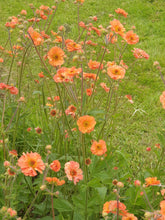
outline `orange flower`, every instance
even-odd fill
[[[114,36],[116,35],[112,32],[110,32],[110,33],[106,35],[106,37],[107,41],[112,43],[113,45],[116,41],[117,43],[117,36]]]
[[[83,179],[83,172],[79,167],[79,163],[74,161],[69,161],[71,162],[67,162],[65,165],[65,172],[67,176],[67,177],[70,181],[74,180],[73,181],[76,186],[76,183]]]
[[[165,189],[162,189],[161,191],[161,195],[164,196],[165,194]]]
[[[45,180],[51,184],[56,184],[54,185],[60,186],[66,183],[65,182],[64,180],[59,180],[58,178],[54,177],[46,177]]]
[[[132,51],[135,58],[139,59],[146,58],[144,59],[149,59],[149,55],[144,51],[143,50],[138,48],[134,48],[134,50]]]
[[[83,78],[85,78],[86,80],[86,78],[94,80],[96,80],[96,74],[90,73],[83,73]],[[97,79],[99,78],[98,76]]]
[[[161,149],[161,147],[159,143],[158,143],[156,145],[155,143],[155,147],[158,149]]]
[[[165,200],[164,200],[160,202],[160,206],[161,208],[160,212],[165,218]]]
[[[87,28],[84,22],[82,20],[80,23],[79,21],[79,26],[85,29],[87,29]]]
[[[128,67],[124,62],[122,59],[120,62],[120,64],[124,69],[128,69]]]
[[[159,185],[161,184],[159,179],[158,181],[157,178],[158,177],[149,177],[145,179],[146,183],[146,186]]]
[[[139,42],[139,38],[138,35],[131,30],[129,31],[125,34],[124,38],[128,44],[135,44]]]
[[[50,165],[50,169],[54,171],[54,172],[58,172],[60,170],[61,166],[60,162],[58,160],[54,160]]]
[[[134,216],[134,214],[127,213],[125,217],[124,215],[122,218],[122,220],[138,220],[136,216]]]
[[[77,51],[77,50],[81,50],[82,48],[80,44],[78,44],[72,40],[71,39],[67,39],[65,42],[67,50],[70,52]]]
[[[115,32],[117,34],[118,34],[123,37],[124,35],[125,29],[123,25],[121,24],[119,20],[115,19],[114,20],[110,22],[111,26],[111,30]]]
[[[94,30],[98,36],[101,36],[101,33],[99,29],[95,27],[91,27],[93,31]]]
[[[103,213],[108,213],[106,214],[110,213],[117,214],[117,207],[119,210],[119,215],[123,216],[127,214],[126,206],[122,203],[120,202],[115,201],[117,200],[112,200],[110,201],[105,203],[103,207]]]
[[[59,69],[58,70],[56,74],[53,78],[55,82],[59,83],[64,82],[72,82],[75,75],[77,78],[77,74],[78,76],[80,72],[81,74],[82,69],[81,71],[81,68],[76,69],[74,66],[70,68],[63,67]]]
[[[21,15],[25,15],[26,16],[27,15],[27,11],[26,10],[22,10],[21,13]]]
[[[64,62],[64,55],[65,55],[63,50],[61,48],[54,46],[56,47],[51,48],[48,53],[47,55],[49,62],[50,65],[55,66],[55,67],[63,64]]]
[[[125,75],[125,69],[123,67],[116,65],[112,65],[114,66],[109,66],[107,70],[107,74],[113,79],[118,80],[119,79],[123,79]]]
[[[3,63],[4,62],[3,58],[0,58],[0,63]]]
[[[110,88],[107,87],[105,83],[101,82],[103,83],[100,83],[100,86],[107,92],[109,92]]]
[[[98,69],[99,69],[99,66],[101,70],[102,68],[103,70],[103,64],[101,64],[101,67],[100,64],[100,62],[90,60],[88,64],[89,68],[93,70]]]
[[[42,160],[40,155],[38,153],[34,153],[33,152],[29,153],[25,153],[27,154],[23,153],[23,154],[18,160],[18,167],[19,165],[21,169],[23,174],[26,176],[36,176],[37,174],[36,170],[37,171],[40,173],[45,169],[45,165]]]
[[[14,171],[16,170],[14,169],[15,167],[12,168],[9,168],[7,171],[10,176],[15,176],[16,173]]]
[[[101,140],[98,141],[100,142],[94,141],[93,141],[92,145],[90,151],[91,149],[92,154],[99,156],[104,155],[107,150],[105,141]]]
[[[91,96],[93,91],[93,89],[91,88],[87,89],[86,88],[86,92],[87,96]]]
[[[72,105],[70,105],[65,111],[66,115],[72,115],[70,116],[75,117],[76,107]]]
[[[79,130],[83,133],[89,133],[94,130],[94,128],[96,124],[95,118],[93,116],[85,115],[86,116],[82,116],[78,119],[77,124],[79,128]]]
[[[38,72],[38,76],[41,78],[44,78],[44,76],[43,72],[39,73]]]
[[[79,1],[81,4],[84,3],[84,0],[76,0],[77,4]]]
[[[54,109],[53,108],[50,112],[50,114],[53,118],[57,113],[55,109]]]
[[[128,13],[126,12],[125,11],[125,10],[119,8],[114,11],[118,14],[124,15],[122,16],[127,17]]]
[[[165,91],[163,91],[162,95],[160,97],[160,101],[162,104],[162,106],[165,110]]]
[[[17,215],[17,211],[13,210],[12,208],[8,208],[7,211],[10,215],[11,217],[15,217]]]
[[[15,157],[19,156],[18,155],[17,151],[13,149],[14,150],[9,151],[9,155],[11,155]]]
[[[35,46],[41,45],[44,41],[41,35],[36,31],[34,31],[32,27],[29,27],[28,29],[28,33],[30,36]]]
[[[134,103],[132,99],[132,96],[130,95],[125,95],[125,96],[132,105]]]

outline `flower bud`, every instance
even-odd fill
[[[117,185],[117,187],[122,188],[124,187],[124,184],[122,182],[118,182]]]
[[[48,187],[45,185],[41,185],[40,188],[42,191],[46,189]]]

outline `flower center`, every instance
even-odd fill
[[[56,54],[53,56],[54,60],[58,60],[59,58],[60,57]]]
[[[33,168],[35,167],[36,161],[34,159],[30,159],[28,162],[29,166]]]
[[[88,127],[89,126],[89,122],[87,121],[84,122],[84,127]]]
[[[96,146],[97,150],[101,150],[103,148],[99,145]]]
[[[71,170],[70,172],[71,176],[76,176],[77,174],[76,170]]]

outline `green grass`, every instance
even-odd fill
[[[119,7],[128,12],[128,18],[125,20],[127,28],[131,28],[134,24],[136,28],[135,32],[140,36],[140,40],[139,44],[134,46],[146,50],[145,51],[150,55],[149,60],[137,62],[132,71],[128,71],[125,79],[121,85],[121,95],[131,94],[134,101],[134,106],[126,102],[123,104],[121,113],[115,117],[114,122],[118,125],[115,129],[115,133],[111,134],[112,138],[111,142],[112,142],[114,146],[121,146],[129,151],[135,150],[140,153],[139,157],[147,153],[145,150],[147,146],[153,147],[155,143],[159,142],[157,135],[164,127],[165,125],[163,118],[164,116],[164,112],[159,101],[159,97],[164,89],[164,86],[157,70],[153,67],[153,63],[155,60],[159,61],[163,68],[165,53],[164,49],[165,41],[163,37],[165,20],[165,13],[162,9],[165,5],[163,0],[156,1],[138,0],[129,1],[99,0],[87,0],[80,9],[80,20],[84,21],[88,21],[89,16],[97,15],[98,19],[98,23],[107,26],[110,20],[107,14],[114,14],[116,17],[114,10]],[[65,25],[68,31],[67,33],[69,37],[73,38],[77,33],[77,29],[75,26],[77,10],[74,4],[70,4],[74,1],[67,1],[63,4],[60,4],[57,11],[57,15],[51,26],[52,31],[56,31],[60,25]],[[0,44],[3,46],[4,42],[4,38],[7,38],[7,32],[4,25],[9,16],[16,16],[22,9],[26,9],[28,13],[28,18],[32,17],[32,12],[28,5],[31,1],[19,1],[5,0],[0,2],[0,10],[1,18],[0,25],[2,36],[0,40]],[[38,7],[46,1],[33,1],[34,6]],[[127,53],[123,59],[127,63],[131,57]],[[51,5],[52,1],[48,0],[46,5]],[[132,48],[135,47],[129,45],[128,48]],[[136,111],[136,109],[141,109],[142,111]],[[16,38],[15,34],[12,38]],[[108,56],[106,56],[106,60],[108,60]]]

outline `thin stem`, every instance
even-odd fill
[[[19,108],[20,104],[20,101],[17,107],[17,108],[12,116],[6,129],[5,132],[7,132],[10,127],[11,124]]]
[[[25,220],[27,215],[28,215],[31,209],[39,194],[39,190],[35,195],[35,196],[32,202],[31,203],[31,204],[27,210],[22,220]]]
[[[87,213],[88,198],[87,181],[87,167],[85,162],[86,158],[86,151],[84,141],[84,136],[81,132],[81,140],[82,148],[83,160],[84,174],[84,179],[86,187],[85,190],[85,220],[87,220],[87,216],[88,218]]]
[[[78,3],[77,10],[77,15],[78,27],[78,35],[80,35],[80,31],[79,20],[79,5]]]
[[[83,106],[83,68],[81,63],[81,71],[82,69],[81,74],[81,114],[82,116]]]
[[[52,214],[53,220],[55,220],[55,215],[53,201],[53,194],[54,184],[52,185],[51,196],[51,200],[52,210]]]
[[[56,13],[58,4],[57,5],[53,15],[52,16],[47,28],[45,32],[47,33],[52,22],[54,18],[55,14]]]
[[[3,102],[2,118],[1,121],[1,127],[3,142],[3,152],[4,162],[6,160],[5,149],[5,141],[4,126],[4,117],[5,111],[6,97],[6,93],[5,91]]]

